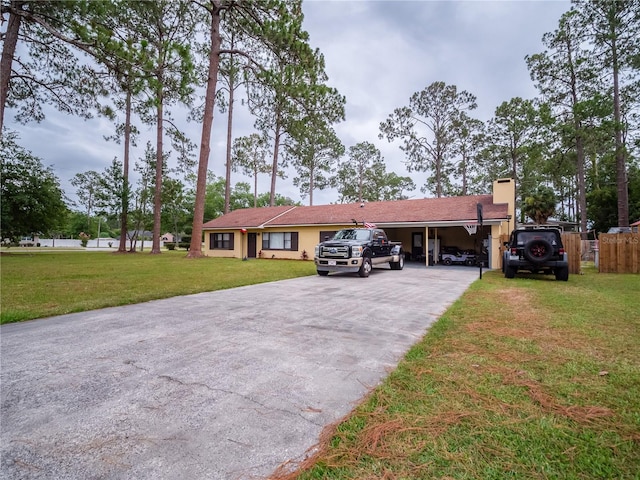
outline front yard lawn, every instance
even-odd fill
[[[505,279],[500,272],[489,272],[472,286],[408,353],[395,371],[343,422],[326,430],[315,455],[303,463],[295,474],[284,468],[274,478],[337,479],[638,479],[640,470],[640,316],[638,306],[640,295],[640,275],[598,274],[592,267],[583,275],[572,275],[567,284],[548,277]]]
[[[246,285],[315,274],[314,262],[290,260],[249,260],[209,258],[194,260],[185,258],[186,252],[166,252],[159,255],[151,255],[147,253],[119,254],[108,252],[17,252],[13,249],[1,255],[1,306],[0,323],[12,322],[120,305],[130,304],[175,296],[223,289]]]

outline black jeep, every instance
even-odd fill
[[[555,274],[556,280],[567,281],[569,274],[567,258],[562,242],[560,229],[552,227],[524,227],[514,230],[511,234],[510,239],[503,257],[503,271],[506,278],[513,278],[518,271],[528,271],[532,273],[540,273]]]

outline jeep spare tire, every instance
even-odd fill
[[[525,244],[523,254],[527,260],[533,263],[543,263],[549,260],[553,254],[553,248],[550,242],[544,239],[534,239]]]

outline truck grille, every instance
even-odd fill
[[[322,246],[320,250],[320,257],[329,258],[349,258],[349,246],[337,246],[333,247],[329,246]]]

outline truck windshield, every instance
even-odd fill
[[[345,229],[337,232],[334,237],[334,240],[371,240],[371,230],[359,229]]]

